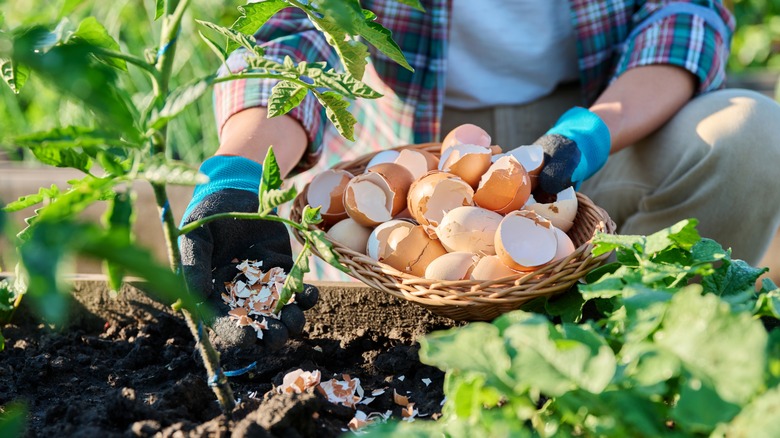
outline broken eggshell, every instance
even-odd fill
[[[503,263],[497,255],[481,257],[471,273],[471,280],[486,281],[494,280],[517,275],[520,273],[511,269]]]
[[[372,233],[372,229],[361,225],[349,217],[334,224],[326,233],[331,239],[358,253],[365,253],[369,237]]]
[[[402,166],[394,163],[383,163],[370,167],[367,172],[351,179],[345,188],[344,197],[345,210],[350,217],[360,224],[367,227],[373,227],[390,220],[406,207],[406,201],[410,186],[413,180],[410,172]]]
[[[368,256],[377,261],[381,261],[396,249],[399,241],[408,235],[410,230],[416,225],[410,221],[399,219],[395,219],[379,225],[371,232],[367,240],[365,251]]]
[[[447,253],[440,256],[430,262],[425,270],[424,276],[426,279],[448,281],[464,280],[469,278],[479,257],[472,253],[467,251],[456,251]]]
[[[424,227],[431,237],[435,237],[435,229],[441,221],[446,213],[457,207],[473,205],[473,198],[474,192],[471,186],[455,175],[439,171],[430,171],[411,185],[408,195],[408,207],[409,213],[418,223]]]
[[[451,173],[460,177],[473,188],[477,187],[482,176],[490,166],[492,154],[491,149],[476,145],[470,144],[458,144],[450,147],[443,153],[439,162],[439,170]]]
[[[474,195],[474,201],[478,206],[503,214],[520,209],[527,201],[531,194],[531,184],[529,176],[522,164],[512,156],[503,156],[492,164],[481,178],[479,185]]]
[[[569,236],[562,230],[556,227],[553,228],[555,232],[557,241],[556,252],[555,256],[553,258],[553,262],[564,259],[574,252],[576,248],[573,242]]]
[[[366,171],[375,165],[383,163],[390,163],[394,162],[399,155],[399,151],[397,150],[390,149],[378,152],[372,157],[366,165]]]
[[[434,170],[438,168],[439,159],[433,154],[424,150],[404,149],[403,148],[393,162],[402,166],[409,170],[412,175],[414,180],[418,179],[429,171]]]
[[[307,193],[307,203],[314,208],[321,207],[320,213],[322,217],[324,226],[328,227],[346,218],[347,214],[343,202],[343,197],[345,189],[348,183],[354,176],[346,170],[328,169],[314,176],[314,177],[309,185]]]
[[[473,124],[462,124],[449,131],[442,141],[440,153],[443,157],[445,150],[452,146],[459,144],[471,144],[481,146],[487,148],[491,147],[491,136],[483,129]]]
[[[497,230],[495,244],[497,254],[503,263],[512,269],[520,271],[531,271],[553,260],[557,250],[557,237],[551,222],[534,212],[525,210],[518,210],[507,214],[500,223]]]
[[[435,232],[443,246],[450,252],[463,251],[480,255],[495,255],[495,234],[499,225],[503,218],[500,214],[480,207],[472,206],[462,206],[453,209],[446,213],[437,227]]]
[[[524,145],[526,146],[521,146],[502,154],[494,155],[493,160],[494,162],[504,156],[512,156],[520,162],[526,170],[531,178],[533,184],[535,189],[536,179],[541,172],[544,162],[544,151],[541,145]]]
[[[430,238],[422,226],[418,225],[411,228],[408,234],[398,241],[397,246],[382,262],[387,264],[399,271],[420,277],[424,277],[425,271],[430,262],[447,252],[439,241]]]
[[[531,195],[522,209],[531,210],[552,222],[553,225],[565,232],[569,231],[573,225],[578,209],[578,203],[576,193],[573,187],[569,187],[558,193],[554,202],[550,203],[538,203]]]

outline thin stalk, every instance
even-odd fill
[[[302,231],[308,230],[302,225],[293,221],[269,214],[270,212],[251,213],[237,212],[231,212],[229,213],[224,213],[216,214],[191,222],[180,229],[178,231],[180,235],[184,235],[206,224],[215,220],[227,218],[250,220],[266,220],[280,222]]]
[[[156,81],[158,73],[154,66],[146,61],[146,60],[136,56],[121,52],[103,48],[95,47],[93,49],[96,55],[123,60],[144,70],[150,74],[155,81]]]

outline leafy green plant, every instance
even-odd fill
[[[182,281],[177,237],[224,216],[248,220],[278,220],[303,231],[306,243],[284,285],[283,298],[301,287],[312,245],[333,264],[339,265],[322,233],[308,231],[308,226],[321,220],[318,209],[305,208],[301,224],[270,215],[275,207],[296,197],[295,188],[281,190],[281,178],[272,149],[266,158],[260,189],[260,210],[256,213],[229,213],[205,218],[178,229],[168,204],[166,187],[171,184],[195,185],[204,181],[202,176],[183,163],[166,158],[170,142],[169,123],[201,98],[214,83],[246,78],[267,78],[279,80],[269,101],[269,117],[286,114],[311,92],[325,109],[327,116],[343,136],[352,139],[355,120],[347,109],[351,99],[381,96],[360,81],[369,55],[363,39],[403,66],[410,68],[398,46],[372,12],[362,9],[358,0],[324,0],[314,3],[291,0],[267,0],[239,7],[240,17],[229,27],[198,19],[203,40],[224,62],[226,55],[237,47],[245,50],[250,61],[248,70],[219,77],[211,73],[173,89],[178,37],[191,0],[156,0],[154,20],[161,20],[158,48],[137,53],[125,50],[95,18],[87,17],[75,25],[64,19],[54,27],[33,24],[0,33],[0,66],[4,80],[16,94],[31,77],[37,77],[67,98],[80,103],[92,112],[93,122],[86,125],[67,125],[17,138],[15,144],[29,149],[40,162],[53,166],[79,169],[85,176],[69,182],[69,187],[50,186],[8,204],[3,210],[12,212],[38,206],[19,235],[19,251],[30,298],[37,301],[45,319],[55,325],[62,322],[69,287],[61,275],[72,255],[79,254],[104,260],[111,288],[118,289],[126,273],[146,279],[150,291],[174,303],[181,310],[196,340],[217,398],[225,411],[231,411],[235,403],[227,379],[219,368],[218,356],[203,333],[202,312]],[[274,15],[288,6],[302,10],[336,50],[344,67],[343,72],[322,62],[294,62],[289,56],[280,62],[264,57],[264,51],[248,33],[260,28]],[[155,266],[147,250],[134,246],[131,231],[133,212],[131,182],[145,180],[153,189],[168,249],[169,267]],[[131,71],[140,71],[147,80],[146,96],[139,107],[119,78]],[[78,222],[77,215],[96,201],[108,204],[103,226]],[[418,0],[401,0],[405,4],[421,9]]]
[[[579,287],[580,293],[561,302],[537,303],[544,313],[517,311],[503,315],[491,323],[478,323],[426,336],[421,342],[421,361],[446,369],[444,414],[439,420],[385,425],[369,430],[380,436],[601,436],[779,436],[780,420],[775,411],[780,401],[780,331],[776,327],[780,312],[780,289],[768,279],[757,292],[754,284],[764,271],[732,258],[717,242],[699,237],[695,220],[688,220],[649,236],[598,235],[593,254],[615,251],[616,261],[590,274],[590,283]]]

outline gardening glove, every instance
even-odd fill
[[[556,194],[572,185],[577,191],[581,184],[599,170],[606,162],[610,152],[611,140],[608,128],[598,115],[582,107],[574,107],[563,114],[551,129],[533,143],[542,146],[544,153],[544,165],[538,179],[539,187],[545,194]]]
[[[210,303],[217,312],[217,317],[211,324],[223,348],[248,347],[258,341],[258,334],[249,326],[238,327],[237,321],[226,316],[229,308],[221,299],[225,282],[232,281],[239,272],[236,268],[237,262],[245,260],[262,261],[261,270],[266,271],[273,267],[280,267],[288,274],[293,265],[289,235],[285,226],[280,222],[261,220],[241,220],[226,218],[212,221],[181,237],[179,243],[181,251],[183,273],[191,291]],[[231,212],[257,212],[259,207],[258,193],[262,170],[262,165],[246,158],[235,156],[215,156],[203,162],[199,171],[209,177],[209,182],[196,186],[190,203],[183,216],[182,225],[216,214]],[[296,304],[287,304],[281,313],[281,319],[265,318],[268,323],[268,330],[263,330],[261,344],[272,350],[280,348],[285,344],[289,336],[298,336],[302,331],[306,321],[303,312],[317,303],[318,289],[306,285],[301,293],[296,294]]]

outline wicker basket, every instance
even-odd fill
[[[573,226],[568,232],[576,248],[568,257],[530,272],[497,280],[485,281],[464,280],[456,281],[441,281],[425,279],[404,273],[343,246],[337,242],[331,241],[341,263],[346,266],[351,276],[374,288],[420,305],[436,314],[456,320],[491,320],[506,312],[517,309],[533,298],[558,294],[567,290],[590,270],[602,264],[609,254],[593,257],[591,253],[592,245],[590,241],[596,232],[615,233],[615,225],[606,212],[585,196],[577,193],[579,207]],[[338,164],[333,168],[346,170],[355,175],[362,173],[373,154],[368,154],[352,161]],[[299,221],[306,203],[308,183],[295,199],[291,211],[291,220]],[[397,150],[411,148],[429,151],[439,156],[440,143],[423,144],[397,147]],[[295,231],[296,238],[302,241],[302,236]]]

